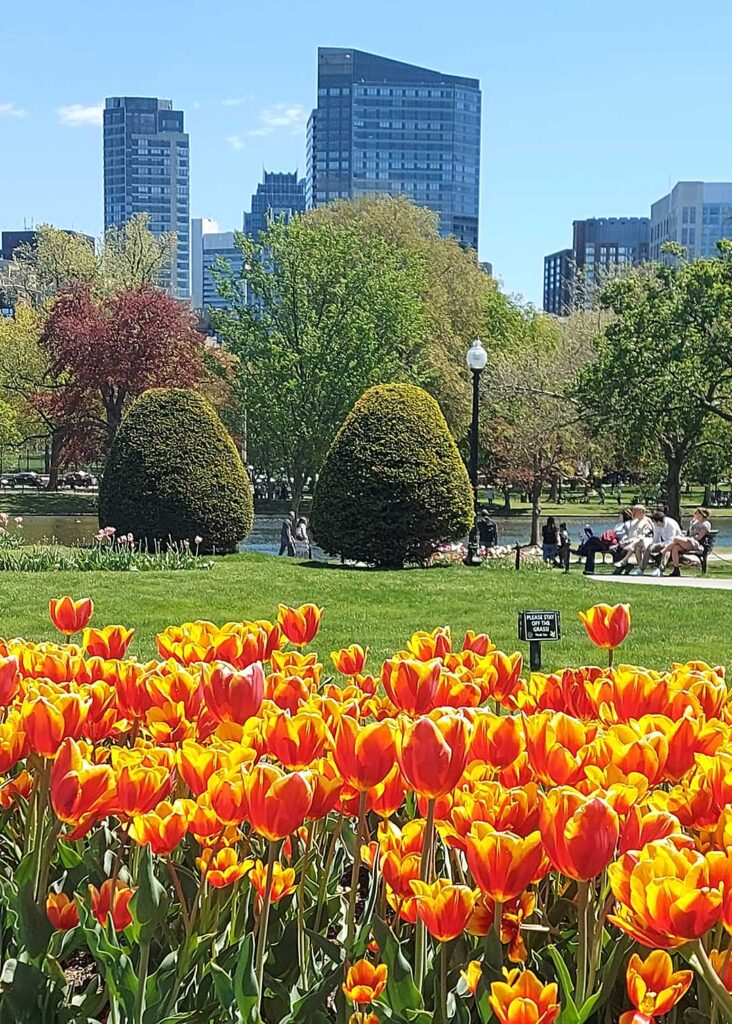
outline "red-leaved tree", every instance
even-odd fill
[[[197,385],[203,374],[203,338],[197,329],[195,317],[189,308],[159,289],[145,287],[135,290],[122,290],[105,300],[96,300],[85,287],[63,291],[54,303],[41,338],[41,344],[48,356],[52,374],[70,381],[77,404],[81,394],[85,397],[87,423],[96,424],[101,434],[101,448],[108,451],[117,433],[126,403],[150,388],[170,386],[184,387]]]

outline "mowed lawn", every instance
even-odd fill
[[[413,631],[448,624],[459,638],[467,627],[489,632],[495,643],[503,650],[527,649],[517,641],[517,614],[520,609],[558,609],[562,618],[562,641],[544,644],[544,667],[604,662],[604,655],[593,650],[578,619],[578,612],[596,602],[631,601],[632,632],[619,654],[620,660],[660,669],[677,660],[701,659],[732,668],[732,596],[729,592],[661,587],[626,587],[587,580],[580,575],[494,568],[470,569],[460,566],[444,569],[380,572],[309,564],[248,553],[219,560],[211,571],[192,572],[0,574],[0,637],[20,636],[37,641],[54,636],[47,614],[48,599],[68,593],[75,597],[91,596],[96,604],[95,625],[122,623],[138,631],[130,652],[144,659],[155,655],[154,635],[168,624],[203,618],[218,622],[276,616],[278,603],[316,602],[325,609],[322,628],[316,646],[325,659],[330,651],[355,641],[370,647],[375,662],[403,646]]]

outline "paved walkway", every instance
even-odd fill
[[[633,585],[650,585],[683,588],[694,588],[718,590],[732,590],[732,578],[696,577],[653,577],[649,575],[642,576],[608,575],[594,575],[586,578],[599,582],[617,584],[621,586],[628,584]]]

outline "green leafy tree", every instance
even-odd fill
[[[528,309],[524,311],[523,332],[513,347],[494,355],[484,374],[484,391],[480,432],[482,446],[497,483],[505,488],[519,486],[529,494],[532,506],[531,543],[538,544],[542,491],[558,476],[574,473],[580,461],[589,455],[589,440],[583,428],[581,413],[568,390],[578,365],[588,358],[588,343],[583,333],[562,330],[555,320]]]
[[[424,268],[421,293],[425,312],[424,356],[425,372],[421,383],[437,399],[455,438],[461,441],[468,430],[471,413],[470,376],[465,363],[466,350],[474,338],[482,337],[491,352],[511,347],[523,329],[521,308],[498,290],[496,282],[481,268],[473,251],[464,249],[455,239],[445,239],[439,235],[437,214],[404,198],[377,194],[350,201],[336,201],[308,212],[305,219],[312,223],[354,227],[367,239],[377,238],[420,257]]]
[[[421,297],[424,269],[422,258],[376,237],[367,239],[351,225],[309,224],[305,218],[296,218],[288,224],[274,222],[257,242],[240,234],[235,237],[244,259],[240,278],[224,266],[219,271],[219,290],[232,304],[230,309],[214,313],[215,326],[239,361],[234,386],[246,414],[247,450],[268,449],[276,467],[285,471],[293,484],[293,504],[297,510],[306,482],[317,473],[338,428],[361,393],[373,383],[409,378],[423,370],[421,351],[425,314]]]
[[[601,301],[615,316],[600,335],[595,359],[580,372],[574,392],[592,429],[609,431],[626,449],[662,457],[666,473],[664,492],[672,515],[679,519],[682,475],[713,411],[724,411],[732,362],[726,371],[721,312],[727,300],[715,300],[713,295],[728,258],[685,263],[674,246],[667,251],[672,263],[639,268],[628,275],[606,285]]]

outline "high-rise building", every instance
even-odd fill
[[[340,48],[318,48],[318,102],[309,119],[307,135],[307,206],[320,206],[332,200],[376,193],[406,196],[416,204],[430,208],[439,215],[440,231],[445,236],[454,236],[477,251],[479,208],[481,93],[478,79],[453,76],[352,49]]]
[[[574,251],[570,249],[564,249],[544,257],[543,309],[547,312],[559,316],[567,315],[571,311],[574,274]]]
[[[269,172],[265,170],[263,174],[263,181],[258,184],[256,192],[251,197],[251,212],[243,214],[243,232],[255,239],[266,229],[268,220],[282,218],[289,221],[292,216],[305,211],[305,178],[298,179],[297,172]]]
[[[667,242],[678,242],[686,248],[687,258],[692,259],[714,256],[718,253],[716,244],[719,240],[732,237],[732,182],[681,181],[676,184],[672,191],[651,205],[651,258],[655,261],[664,261],[665,257],[660,247]]]
[[[135,97],[113,97],[106,100],[104,115],[104,228],[120,227],[136,213],[149,213],[151,231],[157,235],[167,232],[175,232],[177,240],[176,253],[167,283],[173,294],[182,299],[189,298],[190,223],[189,210],[189,137],[185,132],[183,111],[173,109],[171,100]]]
[[[193,308],[204,311],[216,308],[227,308],[228,302],[219,295],[215,278],[211,271],[218,263],[219,256],[227,261],[237,276],[242,267],[242,252],[234,244],[234,231],[222,232],[217,222],[202,217],[191,221],[191,284],[192,302]]]
[[[605,275],[620,267],[637,265],[649,259],[650,219],[642,217],[602,217],[573,221],[573,247],[546,256],[544,260],[544,310],[557,315],[566,315],[574,309],[592,305],[596,290]]]

